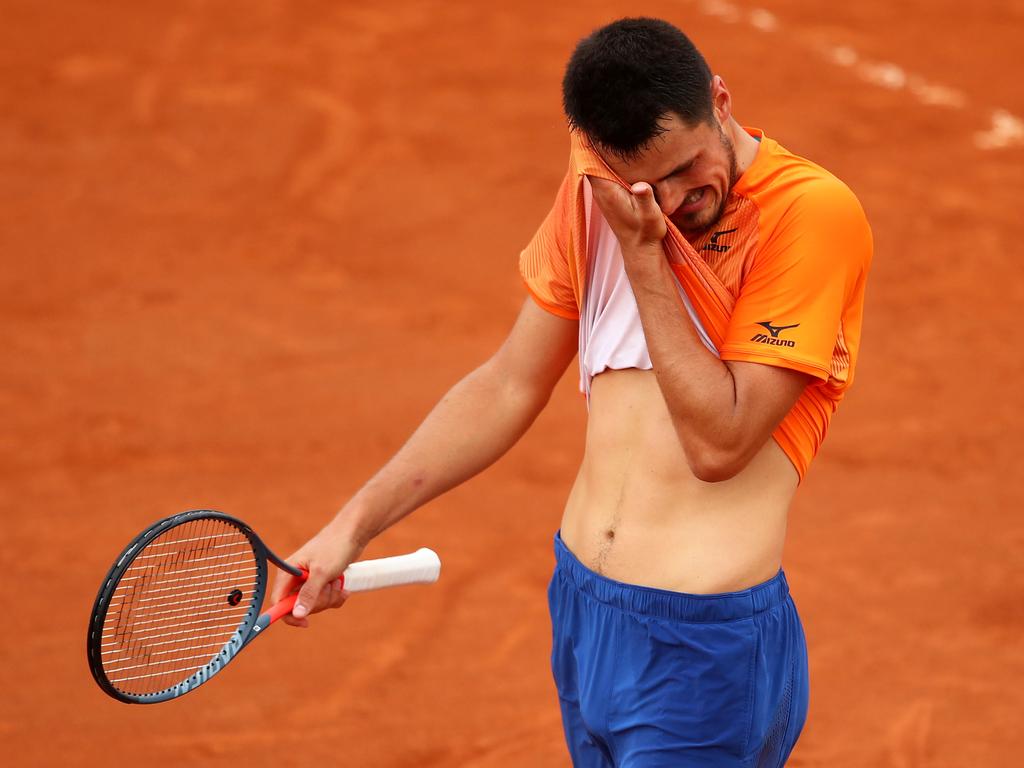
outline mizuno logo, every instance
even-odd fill
[[[768,321],[756,323],[767,329],[770,333],[772,338],[778,338],[781,331],[799,327],[799,324],[795,324],[786,326],[774,326]]]
[[[785,326],[773,326],[770,321],[765,321],[756,323],[769,331],[770,336],[762,333],[757,333],[750,341],[776,346],[795,347],[795,342],[791,340],[779,338],[779,335],[782,331],[799,327],[799,323]]]
[[[731,244],[722,244],[718,242],[718,238],[737,231],[737,228],[714,232],[710,239],[711,240],[700,249],[718,252],[725,252],[731,248]]]

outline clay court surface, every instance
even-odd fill
[[[1024,132],[1019,48],[1024,12],[1021,2],[863,2],[840,8],[807,0],[552,3],[393,2],[373,8],[351,2],[5,2],[0,36],[0,235],[3,360],[0,382],[0,551],[7,587],[0,684],[0,763],[12,766],[172,765],[567,766],[550,670],[545,588],[552,564],[550,541],[581,454],[586,411],[571,369],[534,429],[500,464],[376,540],[367,557],[433,546],[445,562],[439,584],[355,598],[305,632],[278,625],[202,691],[167,705],[131,708],[101,695],[84,659],[87,618],[101,578],[128,539],[159,516],[209,506],[246,519],[283,555],[303,542],[388,457],[447,387],[497,347],[524,297],[515,260],[550,205],[569,153],[558,97],[562,68],[577,38],[620,15],[660,15],[687,29],[734,92],[737,117],[834,171],[858,193],[874,226],[876,249],[858,379],[794,504],[785,564],[810,640],[812,685],[810,720],[790,766],[948,768],[1018,765],[1024,693],[1024,493],[1021,489],[1021,343]]]

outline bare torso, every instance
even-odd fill
[[[770,439],[745,469],[729,480],[717,483],[701,482],[691,473],[653,371],[608,370],[593,379],[585,455],[562,519],[561,535],[568,548],[589,568],[618,581],[690,593],[707,594],[741,590],[772,578],[780,568],[789,506],[797,485],[797,472],[775,441]]]

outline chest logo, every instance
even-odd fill
[[[780,333],[786,330],[799,327],[799,324],[780,326],[773,325],[770,321],[756,322],[768,331],[770,335],[762,333],[757,333],[750,341],[776,346],[795,347],[795,342],[791,340],[780,338]]]
[[[729,230],[717,231],[713,233],[708,243],[702,246],[701,250],[707,250],[717,252],[726,252],[732,247],[731,244],[718,243],[718,239],[723,236],[736,232],[738,228],[727,229]]]

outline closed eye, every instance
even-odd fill
[[[698,155],[688,161],[679,165],[668,174],[660,179],[659,182],[664,181],[670,178],[682,175],[692,170],[696,164],[700,156]]]

